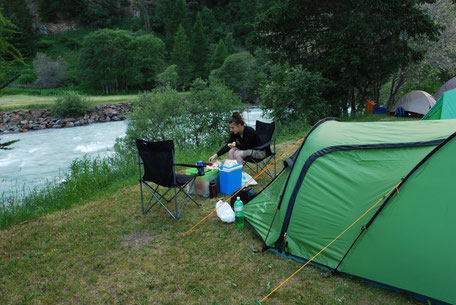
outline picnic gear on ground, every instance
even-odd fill
[[[160,203],[169,214],[175,219],[179,218],[188,199],[192,200],[197,206],[202,206],[185,191],[185,187],[188,185],[192,186],[198,174],[190,175],[178,174],[174,171],[176,166],[193,167],[198,170],[204,166],[197,165],[181,164],[174,163],[174,145],[172,140],[156,142],[150,142],[136,138],[136,145],[138,153],[139,180],[140,186],[142,214],[146,214],[155,204]],[[152,194],[146,205],[144,201],[143,186]],[[179,209],[177,195],[181,192],[185,194],[185,198]],[[170,203],[174,198],[174,213],[165,205]],[[173,189],[174,193],[170,199],[166,198],[167,193]],[[167,187],[167,190],[160,194],[159,186]],[[156,184],[153,188],[148,182]],[[143,165],[144,171],[143,176],[141,169]]]
[[[256,132],[260,140],[260,144],[252,148],[253,150],[266,152],[264,157],[252,155],[245,158],[243,165],[247,167],[256,173],[257,173],[267,166],[268,163],[272,161],[275,157],[276,153],[275,147],[276,139],[274,136],[275,128],[275,122],[267,123],[256,120]],[[276,175],[276,165],[274,162],[274,174],[269,169],[265,172],[273,179]],[[253,165],[251,167],[249,163]]]
[[[456,189],[453,185],[456,168],[456,120],[440,120],[428,121],[349,123],[326,119],[316,124],[293,156],[285,161],[286,166],[268,186],[246,205],[244,210],[245,218],[263,241],[265,247],[288,256],[308,260],[323,250],[313,263],[329,269],[365,279],[384,286],[397,288],[419,295],[449,303],[456,303],[456,291],[454,287],[454,272],[456,268],[454,236],[456,229]],[[385,194],[389,194],[379,205],[374,206]],[[362,221],[355,222],[363,215]]]
[[[238,194],[238,196],[244,204],[244,205],[246,204],[253,199],[256,195],[256,194],[255,190],[251,187],[244,187]],[[231,199],[230,204],[233,208],[234,206],[235,198],[234,196]]]
[[[242,164],[238,164],[230,167],[224,165],[220,167],[219,173],[220,189],[220,193],[228,195],[232,194],[242,187]]]
[[[223,222],[231,223],[235,221],[235,214],[231,207],[227,202],[222,202],[224,201],[220,200],[216,203],[216,207],[217,215]]]
[[[382,107],[375,105],[374,104],[373,110],[373,114],[383,114],[387,112],[387,108]]]
[[[365,113],[366,114],[373,114],[373,107],[377,104],[369,100],[366,100]]]
[[[187,188],[187,192],[205,197],[210,197],[210,183],[214,183],[218,193],[219,179],[218,170],[210,170],[206,167],[201,169],[205,172],[203,176],[198,176],[192,186],[188,185]],[[190,168],[185,171],[187,175],[194,175],[198,173],[197,168]]]
[[[242,186],[247,185],[257,185],[258,183],[253,179],[252,178],[247,172],[243,171],[242,174]]]
[[[235,226],[240,228],[244,227],[244,211],[243,213],[244,207],[243,203],[241,200],[239,196],[236,199],[235,203],[234,201],[235,222]]]
[[[443,93],[443,94],[436,103],[422,119],[423,120],[428,120],[451,119],[456,119],[456,89],[452,89]]]
[[[209,185],[209,197],[211,198],[215,198],[217,195],[218,194],[217,185],[215,182],[211,182]]]

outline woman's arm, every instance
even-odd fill
[[[226,145],[225,145],[215,154],[210,157],[208,161],[211,162],[213,162],[217,157],[221,156],[226,153],[230,150],[230,146],[227,145],[234,142],[235,142],[235,135],[232,133],[231,133]]]

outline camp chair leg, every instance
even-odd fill
[[[174,200],[175,204],[176,218],[180,217],[179,216],[179,214],[177,204],[177,196],[176,187],[174,187]]]
[[[186,203],[188,199],[192,200],[197,206],[202,206],[188,193],[184,189],[190,182],[182,186],[169,187],[165,193],[161,194],[158,192],[159,184],[154,188],[148,184],[144,181],[141,181],[140,185],[141,193],[142,213],[145,214],[149,212],[152,207],[159,203],[163,206],[168,213],[175,219],[179,218]],[[146,189],[151,193],[151,197],[144,208],[144,197],[142,189],[143,184]],[[169,204],[174,198],[174,205],[175,213],[171,212],[171,210],[161,201],[164,200]],[[178,196],[182,191],[185,195],[184,201],[180,208],[178,206]],[[172,198],[168,199],[164,196],[172,189],[174,189],[174,195]],[[190,188],[194,185],[195,179],[192,178]],[[155,199],[155,203],[151,203],[153,199]],[[155,195],[158,194],[159,196]]]
[[[148,213],[149,211],[160,199],[159,199],[155,196],[155,192],[157,192],[158,186],[154,189],[146,183],[145,182],[141,180],[140,183],[141,196],[142,214],[144,215]],[[146,207],[144,209],[144,197],[142,189],[143,183],[145,187],[152,195],[151,197],[147,203]],[[156,198],[156,200],[152,205],[151,202],[154,197]]]
[[[159,203],[174,217],[174,216],[170,210],[163,204],[162,199],[169,203],[172,199],[168,200],[167,200],[165,196],[171,189],[172,188],[168,188],[168,189],[165,193],[161,194],[158,191],[159,185],[157,185],[155,189],[150,186],[146,182],[142,181],[140,185],[144,184],[146,188],[151,194],[152,195],[147,204],[145,209],[144,210],[143,199],[143,195],[141,196],[143,213],[144,214],[148,213],[152,207]],[[153,198],[155,198],[155,203],[151,204]],[[160,197],[156,196],[157,193]]]
[[[267,166],[274,156],[275,155],[271,155],[265,160],[259,161],[261,162],[256,162],[255,160],[251,159],[251,163],[254,163],[256,168],[257,169],[252,168],[249,164],[249,162],[245,161],[243,165],[256,173],[257,173],[262,170]],[[265,171],[267,175],[273,179],[276,175],[277,171],[276,170],[276,162],[274,162],[274,175],[269,168]]]

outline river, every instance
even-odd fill
[[[5,142],[16,139],[21,140],[11,146],[12,150],[0,151],[0,197],[19,196],[33,189],[42,187],[48,182],[60,182],[72,160],[86,156],[104,156],[114,153],[113,148],[116,138],[125,136],[127,125],[126,121],[101,123],[78,127],[57,129],[48,129],[23,133],[0,135],[0,142]],[[247,124],[251,126],[255,126],[255,120],[269,121],[263,117],[260,108],[252,108],[242,114]]]

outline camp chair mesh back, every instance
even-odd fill
[[[260,140],[261,144],[260,146],[253,148],[256,150],[264,150],[266,154],[265,158],[261,159],[250,157],[245,158],[244,166],[246,166],[257,173],[265,168],[274,157],[276,155],[275,146],[275,140],[274,136],[275,128],[275,122],[267,123],[256,120],[256,132]],[[272,178],[274,178],[276,174],[276,163],[274,163],[274,175],[268,168],[265,172]],[[254,168],[248,165],[249,163],[254,164]],[[272,144],[272,149],[270,148]]]
[[[175,165],[191,167],[199,167],[194,165],[178,164],[174,164],[174,145],[172,140],[156,142],[150,142],[136,138],[136,144],[138,152],[139,179],[140,185],[142,214],[146,214],[155,204],[160,203],[171,216],[175,219],[179,218],[187,200],[188,199],[192,200],[197,206],[201,205],[196,201],[184,189],[189,183],[191,189],[197,175],[191,175],[175,174]],[[185,194],[185,198],[179,209],[177,196],[181,191]],[[143,187],[151,193],[151,198],[145,204]],[[171,202],[174,198],[174,213],[164,204]],[[168,188],[164,193],[160,193],[159,188],[160,186]],[[173,196],[169,199],[166,198],[167,193],[173,190]],[[157,186],[153,187],[148,182],[154,183]],[[141,170],[142,166],[144,169],[144,176]]]

